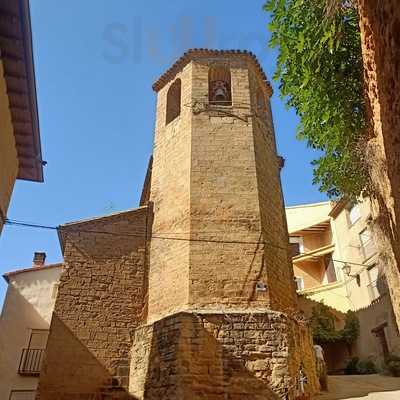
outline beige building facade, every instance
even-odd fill
[[[344,312],[351,310],[357,310],[367,306],[379,296],[378,286],[379,268],[376,249],[369,226],[370,216],[370,208],[369,199],[362,202],[354,204],[343,201],[336,204],[332,202],[326,202],[302,205],[286,208],[292,254],[293,266],[298,292],[319,301],[323,299],[326,304]]]
[[[43,254],[37,254],[33,267],[8,273],[3,276],[8,285],[0,320],[0,398],[7,400],[35,400],[41,366],[44,356],[51,318],[57,293],[58,284],[61,274],[62,264],[44,265]]]
[[[400,340],[386,283],[384,259],[380,258],[371,230],[371,204],[368,198],[354,204],[344,200],[337,202],[325,202],[295,206],[286,208],[294,273],[298,293],[306,298],[323,303],[342,313],[352,310],[356,312],[360,322],[360,335],[354,350],[360,358],[372,360],[381,368],[386,354],[400,352]],[[340,361],[343,367],[347,354],[343,354]],[[311,310],[305,310],[308,315]],[[339,319],[344,318],[337,314]]]
[[[0,1],[0,4],[0,140],[0,234],[4,224],[16,179],[28,180],[38,182],[43,182],[43,164],[42,160],[36,94],[34,69],[31,38],[31,30],[28,0]]]

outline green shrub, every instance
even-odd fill
[[[391,374],[392,375],[396,377],[400,377],[400,356],[398,356],[394,354],[390,354],[386,357],[385,362],[385,364],[387,369]]]
[[[344,369],[344,373],[347,375],[358,375],[373,374],[377,372],[376,366],[372,360],[361,360],[357,357],[353,357],[348,363]]]
[[[353,357],[347,364],[344,370],[344,373],[347,375],[354,375],[358,374],[358,370],[357,366],[359,362],[359,358],[357,357]]]
[[[359,361],[358,366],[357,364],[358,372],[361,375],[372,374],[377,373],[377,370],[375,365],[373,361],[371,360],[367,360],[363,361]]]

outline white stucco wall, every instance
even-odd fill
[[[332,208],[332,202],[322,202],[320,203],[306,204],[295,206],[285,207],[289,234],[303,229],[330,219],[328,215]]]
[[[20,376],[18,370],[22,349],[28,346],[30,335],[32,329],[49,329],[51,317],[55,302],[54,289],[60,278],[62,267],[60,265],[55,267],[34,270],[27,272],[23,272],[9,276],[9,283],[0,320],[0,399],[8,399],[11,390],[35,390],[38,382],[38,377]]]

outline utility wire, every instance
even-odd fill
[[[7,219],[5,223],[8,225],[32,228],[41,229],[67,231],[71,231],[81,233],[106,234],[114,236],[137,237],[146,239],[145,233],[121,233],[105,231],[95,230],[85,230],[67,227],[67,228],[60,226],[60,227],[37,224],[28,223],[17,221]],[[165,236],[159,236],[163,234],[162,232],[158,234],[153,234],[148,236],[148,239],[153,239],[172,240],[176,241],[199,242],[211,243],[232,244],[245,244],[256,245],[263,244],[282,249],[283,250],[287,250],[287,248],[270,243],[266,242],[251,241],[231,240],[206,239],[194,238],[188,238]]]
[[[4,220],[6,225],[22,227],[28,228],[61,231],[66,230],[81,233],[103,234],[115,236],[120,236],[133,237],[147,239],[154,239],[193,242],[223,244],[238,244],[259,245],[261,244],[282,250],[287,251],[289,246],[285,247],[270,242],[262,241],[251,241],[229,240],[187,238],[167,236],[160,236],[167,234],[180,234],[178,233],[168,233],[166,232],[153,234],[146,236],[146,232],[138,233],[121,233],[105,231],[79,229],[71,227],[55,226],[51,226],[8,219]],[[355,262],[332,259],[333,262],[348,264],[365,267],[366,264],[355,263]],[[197,234],[211,233],[209,232],[191,232]],[[216,232],[220,234],[225,232]]]

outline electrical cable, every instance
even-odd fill
[[[75,228],[70,226],[66,227],[60,226],[52,226],[21,221],[16,220],[6,219],[5,222],[6,225],[37,229],[61,231],[71,231],[80,233],[99,234],[128,237],[133,237],[146,239],[146,232],[132,233],[121,233],[97,230],[87,230]],[[147,236],[147,240],[152,239],[180,241],[205,243],[226,244],[258,245],[263,244],[263,245],[287,251],[289,246],[285,247],[268,241],[252,241],[230,240],[209,239],[176,237],[168,236],[161,236],[164,235],[173,234],[178,235],[179,233],[158,232]],[[332,261],[344,264],[348,264],[365,267],[366,264],[362,264],[343,260],[332,259]],[[206,234],[210,232],[191,232],[194,234]],[[218,233],[224,233],[223,231]]]

